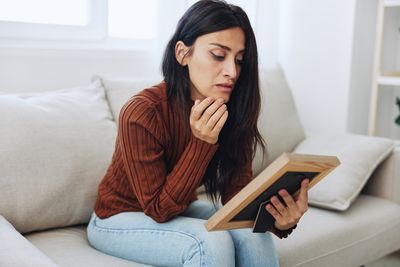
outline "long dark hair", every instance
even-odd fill
[[[175,46],[178,41],[182,41],[187,46],[192,46],[197,38],[202,35],[235,27],[239,27],[244,31],[246,47],[240,74],[236,82],[228,103],[229,116],[218,138],[219,147],[209,164],[204,177],[204,182],[207,193],[215,203],[220,195],[225,193],[229,186],[243,175],[246,166],[252,162],[258,142],[264,153],[265,149],[264,141],[257,128],[257,121],[260,110],[260,101],[257,46],[254,33],[247,15],[240,7],[216,0],[201,0],[190,7],[179,21],[175,32],[168,44],[165,51],[162,65],[162,69],[167,88],[168,98],[174,98],[182,108],[181,112],[185,119],[188,119],[187,104],[190,100],[190,81],[187,66],[181,66],[175,58]]]

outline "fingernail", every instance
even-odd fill
[[[212,102],[214,99],[212,97],[208,97],[207,100],[208,102]]]
[[[281,190],[280,189],[279,194],[284,196],[288,194],[286,190]]]

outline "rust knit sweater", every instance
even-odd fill
[[[141,211],[158,222],[163,222],[167,221],[183,212],[191,202],[197,199],[196,190],[201,184],[208,165],[213,156],[218,148],[218,144],[210,144],[193,136],[190,128],[189,121],[184,121],[179,115],[177,102],[167,100],[166,89],[166,84],[164,82],[142,91],[127,101],[120,111],[116,143],[111,163],[98,189],[98,194],[94,211],[101,218],[106,218],[118,213],[126,211]],[[238,183],[231,185],[226,194],[221,196],[223,205],[252,180],[252,169],[250,163]],[[190,103],[187,108],[189,114],[191,107]],[[250,150],[243,153],[251,153]]]

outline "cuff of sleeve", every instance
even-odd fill
[[[215,155],[214,154],[217,149],[218,149],[219,145],[218,143],[214,144],[211,144],[196,137],[192,134],[191,139],[192,144],[199,149],[207,154]]]
[[[280,230],[273,226],[272,227],[268,229],[268,231],[276,235],[279,239],[287,238],[297,226],[297,223],[296,225],[291,228],[290,228],[286,230]]]

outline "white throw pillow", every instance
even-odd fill
[[[20,93],[16,94],[0,93],[0,112],[1,116],[0,139],[0,186],[2,190],[0,196],[0,213],[21,233],[50,228],[65,226],[87,222],[93,209],[99,181],[102,179],[111,160],[116,134],[116,126],[106,101],[104,89],[98,81],[90,85],[67,89],[36,93]]]
[[[359,194],[374,170],[391,152],[395,146],[395,142],[389,139],[351,134],[339,134],[337,135],[308,137],[295,148],[294,152],[308,154],[320,154],[337,156],[342,164],[339,166],[312,188],[309,192],[309,203],[319,207],[342,211],[347,210]]]

